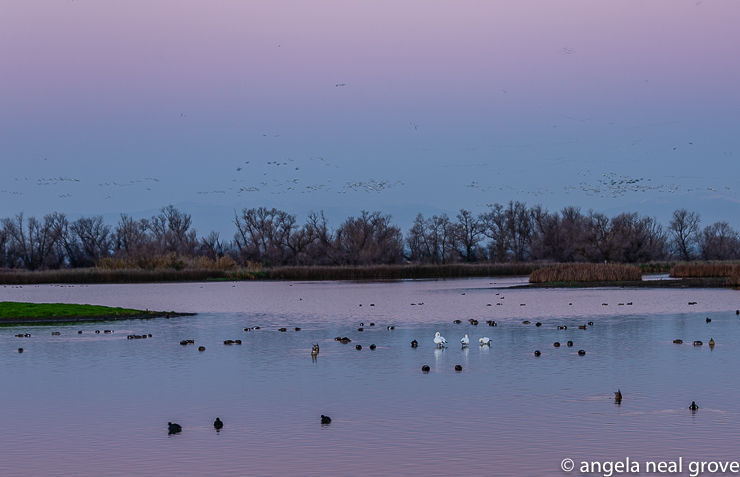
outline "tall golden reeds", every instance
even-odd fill
[[[620,264],[560,264],[541,268],[532,272],[529,279],[530,283],[576,282],[630,281],[640,281],[642,278],[642,272],[636,266]]]
[[[729,285],[740,286],[740,265],[735,265],[735,266],[732,272],[728,278],[728,283]]]
[[[681,263],[672,268],[670,272],[670,277],[675,278],[693,278],[716,277],[731,277],[737,269],[737,264],[732,262],[713,262],[708,263]]]

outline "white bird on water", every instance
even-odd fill
[[[444,347],[444,345],[448,342],[445,338],[441,336],[440,332],[436,332],[434,340],[434,342],[439,348]]]
[[[470,341],[470,340],[467,334],[459,341],[461,341],[462,347],[467,347]]]
[[[483,337],[479,339],[479,344],[480,342],[481,346],[486,345],[490,346],[490,338],[486,337]]]

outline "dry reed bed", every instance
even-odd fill
[[[681,263],[672,268],[670,272],[670,277],[675,278],[693,278],[716,277],[730,277],[737,272],[738,266],[735,262],[717,262],[713,263]]]
[[[442,265],[422,264],[355,266],[307,266],[283,267],[263,270],[264,278],[273,279],[296,280],[350,280],[373,279],[409,279],[432,278],[451,278],[497,276],[527,276],[542,265],[531,263],[515,263],[513,264],[446,264]]]
[[[736,265],[732,273],[728,278],[728,283],[729,285],[740,286],[740,265]]]
[[[180,270],[169,268],[149,270],[137,268],[124,269],[115,267],[35,271],[11,270],[0,270],[0,285],[20,285],[50,283],[88,284],[109,283],[140,283],[217,280],[252,280],[256,279],[291,280],[351,280],[376,279],[454,278],[492,276],[526,276],[541,265],[528,263],[526,264],[472,264],[426,265],[420,264],[361,266],[301,266],[264,269],[255,264],[230,270],[220,270],[213,268],[185,268]]]
[[[204,281],[210,279],[226,278],[224,271],[202,270],[143,270],[139,269],[127,270],[110,270],[95,268],[85,268],[87,269],[31,271],[0,271],[0,285],[21,285],[54,283],[77,284],[131,283],[171,282],[180,281]]]
[[[637,267],[632,265],[616,264],[561,264],[547,267],[544,267],[534,271],[530,276],[530,283],[575,282],[631,281],[642,281],[642,271]]]

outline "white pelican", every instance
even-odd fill
[[[481,346],[486,345],[490,346],[490,338],[486,337],[483,337],[479,339],[479,344],[480,342]]]
[[[468,336],[467,334],[459,341],[461,341],[462,347],[467,347],[470,341]]]
[[[441,336],[440,332],[436,332],[434,340],[434,342],[437,346],[438,347],[444,347],[444,345],[448,342],[445,338]]]

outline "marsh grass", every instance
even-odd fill
[[[666,262],[651,262],[635,264],[642,272],[643,274],[650,273],[665,273],[670,272],[671,269],[676,266],[680,262],[671,261]]]
[[[735,287],[740,286],[740,265],[736,265],[733,270],[731,274],[728,278],[728,284],[730,285],[737,286]]]
[[[5,270],[0,271],[0,285],[23,285],[53,283],[84,284],[174,282],[185,281],[232,280],[332,280],[397,279],[454,278],[491,276],[526,276],[542,265],[532,263],[510,264],[462,264],[440,265],[411,264],[399,265],[355,266],[307,266],[281,267],[269,269],[263,268],[258,264],[251,263],[246,266],[224,270],[209,268],[162,268],[158,269],[120,268],[111,264],[107,267],[39,271]]]
[[[497,276],[521,276],[528,275],[542,265],[532,263],[514,263],[510,264],[446,264],[442,265],[424,264],[358,266],[311,266],[283,267],[263,270],[264,278],[290,280],[322,280],[403,279],[450,278]]]
[[[738,268],[737,262],[708,262],[700,263],[693,262],[689,263],[681,263],[672,268],[670,272],[670,277],[675,278],[693,278],[716,277],[731,277],[736,273]]]
[[[94,305],[55,303],[0,302],[0,322],[20,318],[53,318],[76,317],[107,317],[111,318],[136,317],[149,315],[153,315],[156,313],[150,310],[145,311],[116,307],[110,307]]]
[[[111,270],[97,268],[50,270],[40,271],[0,271],[0,285],[22,285],[55,283],[74,284],[134,283],[170,282],[187,281],[203,281],[215,278],[226,278],[225,272],[209,270],[149,270],[135,269]]]
[[[534,271],[529,278],[530,283],[574,282],[637,281],[642,281],[642,271],[637,267],[632,265],[616,264],[561,264],[557,265],[544,267]]]

